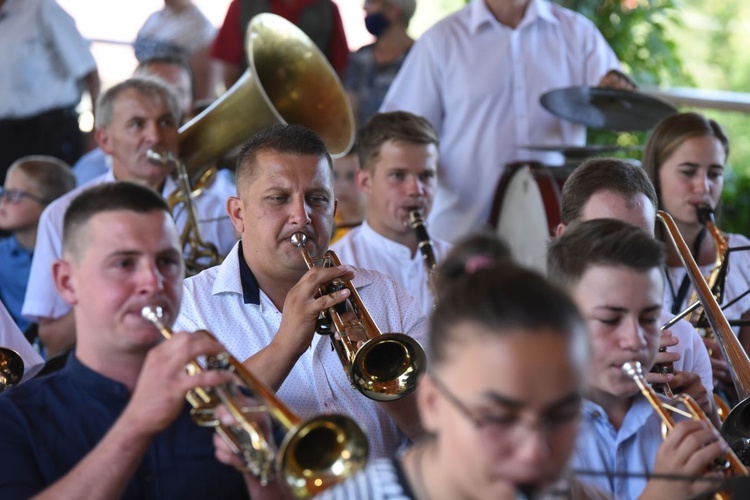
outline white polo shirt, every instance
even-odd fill
[[[282,314],[259,286],[240,254],[241,246],[239,242],[222,264],[185,280],[182,307],[173,329],[188,331],[205,329],[213,333],[234,357],[242,362],[270,344],[280,325]],[[302,418],[309,418],[324,413],[343,413],[356,420],[370,440],[370,458],[391,457],[406,441],[406,437],[382,408],[352,387],[338,357],[327,337],[316,335],[310,347],[298,360],[278,391],[279,398]],[[376,272],[354,268],[356,275],[353,283],[376,323],[383,332],[405,333],[419,341],[425,349],[428,322],[412,298],[390,277]]]
[[[413,256],[411,249],[378,233],[365,221],[359,226],[352,229],[340,239],[330,246],[336,252],[342,263],[362,268],[375,270],[392,277],[414,298],[424,314],[429,315],[432,310],[434,301],[428,283],[428,274],[422,255],[418,250]],[[452,246],[445,241],[433,238],[433,248],[437,262],[441,262]]]
[[[32,346],[26,339],[5,307],[0,301],[0,347],[11,349],[20,355],[24,364],[24,374],[23,381],[36,374],[44,365],[44,361]]]
[[[51,269],[54,261],[62,257],[62,239],[64,215],[72,200],[85,189],[107,182],[115,182],[114,173],[110,170],[57,199],[46,208],[40,218],[28,285],[21,315],[35,322],[42,318],[56,319],[68,313],[72,309],[58,293],[51,276]],[[222,256],[228,253],[236,241],[234,229],[225,209],[225,201],[205,192],[194,200],[199,219],[198,223],[201,236],[205,241],[214,243]],[[175,220],[179,233],[185,225],[187,218],[184,208],[175,213]],[[166,199],[177,187],[176,183],[168,176],[163,191]]]

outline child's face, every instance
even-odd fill
[[[10,170],[7,174],[4,186],[4,192],[19,192],[27,195],[12,203],[7,194],[0,199],[0,229],[13,232],[31,229],[36,227],[40,216],[45,207],[44,203],[39,200],[41,194],[35,182],[19,169],[15,168]]]
[[[638,389],[634,382],[621,371],[623,363],[636,360],[641,363],[645,372],[651,369],[659,346],[660,338],[660,317],[664,284],[661,269],[654,268],[647,272],[640,272],[621,266],[611,266],[595,265],[586,270],[581,280],[571,290],[574,299],[586,320],[591,343],[592,355],[587,386],[591,389],[619,397],[629,397],[637,393]]]

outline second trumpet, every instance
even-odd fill
[[[426,357],[422,346],[413,338],[402,333],[382,333],[373,320],[357,291],[349,280],[335,280],[319,290],[322,296],[344,288],[348,289],[350,293],[349,303],[358,320],[353,322],[344,322],[336,307],[331,307],[322,313],[318,323],[318,333],[331,335],[333,345],[339,356],[350,381],[356,389],[369,398],[378,401],[391,401],[409,395],[416,387],[418,378],[426,369]],[[291,244],[299,248],[309,269],[315,268],[315,262],[305,247],[307,236],[298,231],[291,236]],[[328,250],[321,259],[323,267],[341,266],[341,262],[333,251]],[[367,340],[357,349],[357,341],[352,339],[352,331],[357,329],[362,331]]]

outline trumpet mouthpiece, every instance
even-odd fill
[[[627,376],[631,377],[638,376],[642,376],[642,367],[640,361],[635,361],[631,362],[625,362],[622,366],[622,370]]]
[[[298,248],[303,247],[305,246],[307,238],[305,234],[301,232],[295,232],[291,237],[291,242],[294,246]]]
[[[153,306],[147,305],[142,308],[141,313],[142,317],[154,323],[161,320],[163,316],[163,311],[162,307],[158,306]]]

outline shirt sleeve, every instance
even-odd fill
[[[41,367],[44,363],[44,361],[27,340],[18,328],[10,315],[2,303],[0,301],[0,346],[11,349],[19,354],[23,360],[25,377],[33,376]]]
[[[32,321],[37,321],[41,318],[57,319],[68,313],[72,309],[62,298],[57,291],[52,276],[52,264],[62,256],[62,219],[66,206],[62,206],[57,202],[53,202],[42,214],[39,221],[37,237],[29,277],[27,289],[22,310],[22,315]],[[57,200],[62,203],[71,199],[67,197]]]
[[[240,4],[238,0],[233,0],[229,7],[224,21],[216,37],[210,53],[211,57],[233,65],[240,66],[244,55],[243,46],[243,33],[239,26]]]
[[[333,11],[333,25],[331,34],[329,52],[329,59],[333,67],[339,75],[344,75],[347,67],[349,55],[349,49],[343,24],[337,5],[333,2],[330,3]]]
[[[90,51],[88,43],[80,34],[72,17],[66,12],[55,1],[49,0],[42,3],[41,16],[41,23],[58,58],[63,64],[71,76],[80,79],[96,69],[96,63]]]

